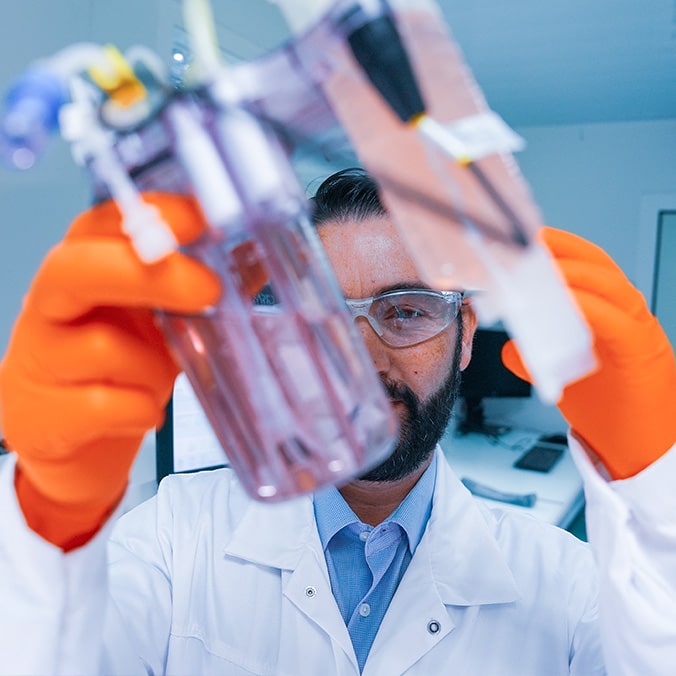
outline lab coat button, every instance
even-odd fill
[[[431,634],[433,635],[439,633],[441,627],[440,623],[436,620],[430,620],[427,625],[427,631]]]
[[[308,598],[313,598],[316,594],[316,588],[312,586],[308,586],[305,590],[305,593]]]

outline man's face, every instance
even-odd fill
[[[400,420],[400,440],[390,459],[364,477],[369,480],[382,481],[400,479],[416,469],[429,458],[448,421],[459,372],[467,366],[471,352],[471,339],[477,322],[471,310],[464,309],[461,336],[456,321],[437,336],[411,347],[393,348],[382,342],[363,317],[357,321],[376,369],[390,396]],[[322,224],[318,231],[343,293],[346,298],[362,298],[376,295],[384,291],[414,285],[425,286],[404,246],[396,229],[387,217],[375,217],[365,220]]]

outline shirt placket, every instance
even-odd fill
[[[368,645],[372,643],[382,618],[384,609],[380,608],[374,608],[373,604],[385,598],[390,598],[394,590],[389,590],[382,587],[389,585],[396,586],[399,576],[386,574],[395,562],[395,558],[400,558],[405,554],[401,545],[405,546],[404,532],[398,524],[388,522],[379,526],[370,533],[364,543],[364,552],[365,560],[372,575],[372,581],[369,589],[357,604],[352,613],[348,624],[348,628],[352,636],[363,635],[369,635]],[[363,643],[358,640],[355,646],[359,663],[362,668],[366,658],[366,654],[360,654],[359,646]]]

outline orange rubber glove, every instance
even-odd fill
[[[217,301],[221,286],[212,271],[177,251],[154,265],[142,264],[120,227],[121,219],[116,204],[109,202],[89,210],[75,220],[64,240],[47,255],[30,288],[14,328],[6,355],[0,365],[0,423],[8,446],[17,453],[16,492],[27,523],[36,533],[67,551],[84,543],[96,533],[123,496],[133,461],[146,432],[161,423],[178,370],[153,319],[152,307],[187,313],[201,311]],[[158,207],[182,244],[194,240],[204,228],[202,216],[192,201],[179,195],[146,195],[144,199]]]
[[[650,312],[642,296],[611,258],[599,247],[576,235],[551,228],[542,228],[543,242],[551,252],[591,329],[599,367],[595,372],[566,387],[557,405],[574,432],[603,463],[613,478],[620,479],[635,475],[670,449],[676,442],[676,362],[673,349],[657,320]],[[518,376],[529,379],[514,343],[510,340],[503,349],[503,362]]]

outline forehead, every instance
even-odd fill
[[[342,290],[345,296],[354,298],[370,296],[389,288],[419,282],[419,275],[411,258],[408,253],[396,228],[387,216],[357,220],[324,223],[318,228],[318,232]]]

